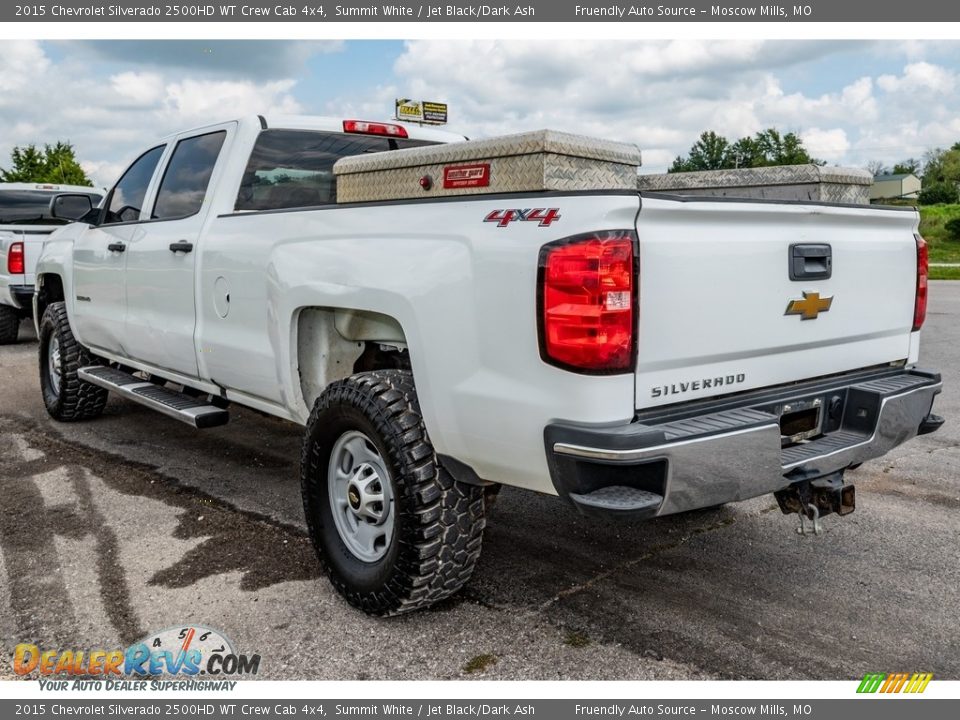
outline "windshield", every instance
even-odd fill
[[[0,224],[13,225],[62,225],[70,221],[51,217],[49,211],[49,205],[52,198],[58,193],[46,191],[26,190],[0,190]],[[91,192],[89,195],[94,206],[100,202],[102,195]]]

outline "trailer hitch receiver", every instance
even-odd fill
[[[822,531],[819,519],[833,513],[842,516],[852,513],[855,508],[855,489],[853,485],[844,485],[842,471],[812,479],[801,479],[784,489],[773,493],[783,514],[799,514],[800,524],[796,531],[801,535],[812,534],[819,535]],[[811,528],[807,528],[807,520],[811,521]]]

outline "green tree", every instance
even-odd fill
[[[762,153],[761,166],[771,166],[805,164],[826,164],[823,162],[812,158],[803,145],[801,138],[794,133],[790,132],[783,136],[773,127],[756,134],[755,141]]]
[[[730,161],[727,166],[731,168],[748,168],[761,166],[764,161],[764,154],[763,149],[756,139],[751,137],[744,137],[739,139],[731,146],[730,157]]]
[[[705,131],[691,147],[688,158],[677,157],[669,172],[683,172],[720,169],[727,167],[729,150],[730,149],[728,140],[712,131]]]
[[[923,180],[925,184],[943,182],[943,168],[944,158],[946,151],[940,147],[928,150],[924,155],[923,162]]]
[[[0,182],[22,182],[66,184],[92,186],[92,183],[78,163],[73,146],[67,142],[58,141],[53,145],[45,144],[42,151],[32,144],[22,147],[16,146],[11,153],[11,169],[0,168]]]
[[[954,145],[951,149],[944,153],[942,160],[942,173],[943,181],[949,185],[956,187],[960,186],[960,143]]]
[[[912,174],[919,175],[921,168],[921,160],[914,158],[909,158],[894,165],[892,172],[895,174]]]
[[[960,241],[960,217],[955,217],[945,222],[944,227],[950,240],[956,241]]]
[[[801,138],[793,132],[782,135],[774,128],[769,128],[754,135],[741,138],[731,144],[726,138],[711,131],[704,132],[691,148],[688,157],[677,157],[668,172],[687,172],[691,171],[759,167],[813,163],[821,165],[825,163],[812,157],[804,147]]]
[[[918,196],[919,205],[948,204],[956,203],[958,200],[958,193],[957,186],[942,182],[934,182],[924,185]]]

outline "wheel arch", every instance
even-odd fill
[[[63,277],[57,272],[46,272],[36,274],[35,290],[33,302],[33,318],[35,330],[38,336],[42,317],[47,307],[53,302],[66,302],[66,298]]]
[[[299,309],[294,320],[293,347],[295,378],[299,379],[300,400],[304,408],[312,408],[315,401],[330,384],[361,371],[380,369],[410,369],[407,336],[400,320],[391,315],[367,309],[343,307],[307,306]]]

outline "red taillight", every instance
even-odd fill
[[[917,270],[915,304],[914,318],[912,331],[919,331],[925,320],[927,306],[929,263],[927,242],[919,235],[915,235],[917,251]]]
[[[404,138],[408,137],[407,131],[405,127],[398,125],[385,123],[371,122],[356,120],[343,120],[343,132],[350,133],[377,135]]]
[[[7,270],[9,274],[22,274],[25,272],[24,251],[24,247],[22,242],[14,242],[9,246],[7,256]]]
[[[634,246],[636,238],[632,231],[614,231],[578,236],[543,247],[540,259],[540,286],[539,290],[541,351],[544,361],[568,369],[598,373],[611,373],[632,371],[634,363],[635,303],[634,280]]]

